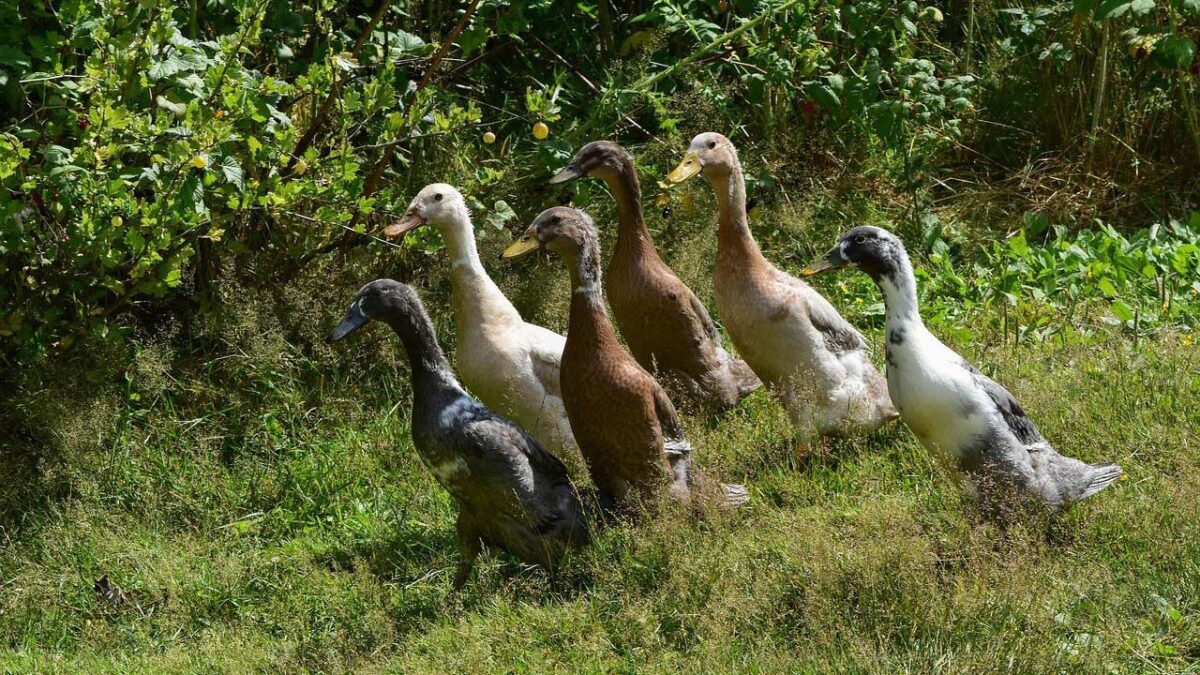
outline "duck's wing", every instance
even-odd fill
[[[661,429],[665,449],[670,452],[673,447],[680,448],[686,445],[688,453],[692,449],[686,438],[684,429],[673,404],[661,386],[656,381],[652,380],[655,413]]]
[[[568,481],[568,472],[562,461],[543,447],[527,433],[509,420],[495,415],[492,420],[480,421],[478,432],[484,434],[494,443],[519,461],[526,461],[538,476],[556,483]]]
[[[828,350],[839,355],[854,351],[864,351],[868,349],[868,344],[862,334],[845,319],[840,314],[824,296],[806,283],[776,269],[776,280],[797,296],[803,300],[809,322],[821,335]]]
[[[664,456],[670,469],[672,487],[671,491],[675,498],[683,502],[689,501],[693,485],[697,477],[692,461],[692,447],[687,438],[674,406],[665,392],[656,382],[652,380],[655,412],[662,432]]]
[[[1044,438],[1018,401],[1012,395],[1008,390],[984,374],[972,365],[964,360],[961,365],[971,374],[975,386],[987,395],[1011,432],[1023,445],[1028,446],[1044,442]]]
[[[557,397],[561,397],[561,388],[560,377],[562,352],[566,340],[560,335],[542,327],[531,324],[525,324],[531,339],[529,353],[533,372],[547,394]]]
[[[701,329],[718,348],[721,344],[721,336],[706,308],[696,295],[684,284],[683,287],[687,292],[688,300],[692,313]]]

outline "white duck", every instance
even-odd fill
[[[743,174],[735,147],[724,135],[709,132],[695,136],[682,162],[667,178],[674,185],[702,173],[715,193],[719,211],[718,247],[714,276],[715,305],[734,343],[746,362],[786,408],[798,436],[801,453],[809,451],[821,436],[872,430],[898,416],[888,397],[884,379],[869,360],[866,340],[815,289],[773,266],[762,253],[749,230]]]
[[[871,276],[883,293],[886,309],[888,389],[903,419],[925,447],[952,465],[988,514],[1001,516],[1012,494],[1031,496],[1057,514],[1072,504],[1095,494],[1121,477],[1122,469],[1115,464],[1092,465],[1061,455],[1048,443],[1012,395],[941,342],[927,329],[919,315],[914,273],[902,241],[884,229],[864,226],[849,230],[822,260],[801,271],[806,276],[841,268],[857,268]]]
[[[437,183],[424,187],[412,201],[401,219],[384,230],[385,236],[395,238],[425,224],[434,225],[442,234],[449,257],[454,315],[458,337],[456,355],[457,369],[466,385],[484,404],[516,422],[548,450],[561,458],[578,457],[578,450],[562,401],[560,385],[560,363],[566,338],[545,328],[525,322],[515,308],[490,278],[480,262],[468,208],[461,193],[453,186]]]

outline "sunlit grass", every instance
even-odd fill
[[[91,380],[68,368],[27,374],[26,403],[46,445],[15,469],[30,477],[7,497],[0,552],[0,624],[4,670],[95,671],[291,668],[401,671],[807,671],[1185,671],[1200,658],[1200,368],[1187,337],[1166,333],[1137,343],[1114,331],[1087,345],[1056,340],[1001,341],[988,309],[969,318],[976,340],[957,344],[966,356],[1010,388],[1061,451],[1089,461],[1117,461],[1129,477],[1054,523],[1031,523],[1000,531],[976,518],[945,472],[900,424],[865,437],[835,441],[828,456],[796,458],[786,417],[765,393],[757,393],[725,417],[687,416],[687,428],[707,473],[751,487],[751,506],[698,524],[679,513],[645,525],[610,529],[552,577],[496,551],[483,557],[464,592],[452,594],[454,505],[416,458],[407,431],[409,387],[400,345],[380,326],[334,348],[320,341],[363,280],[395,270],[322,270],[269,298],[227,288],[232,310],[188,340],[147,335],[128,377]],[[552,259],[508,269],[487,263],[528,315],[560,330],[565,324],[565,276]],[[670,256],[681,276],[707,299],[711,252],[702,222],[680,222]],[[442,260],[408,276],[422,288],[446,345],[453,345]],[[816,248],[836,227],[785,232],[778,237]],[[121,591],[101,596],[92,587],[104,574]]]

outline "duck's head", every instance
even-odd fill
[[[423,307],[417,294],[410,286],[390,279],[378,279],[363,286],[350,306],[347,317],[328,335],[327,342],[340,341],[372,320],[399,317],[412,316],[414,312],[424,312]]]
[[[633,164],[632,158],[622,146],[612,141],[602,140],[589,143],[581,148],[569,163],[558,172],[549,180],[549,184],[562,184],[586,176],[594,177],[605,180],[620,174]]]
[[[848,231],[840,237],[837,243],[824,257],[801,270],[800,274],[807,277],[834,270],[851,268],[860,269],[877,280],[881,277],[902,266],[902,261],[907,257],[901,239],[886,230],[871,226],[859,226]]]
[[[590,216],[582,211],[570,207],[558,206],[545,210],[535,218],[527,230],[501,253],[501,259],[514,259],[539,250],[549,250],[564,256],[575,256],[586,246],[595,244],[597,240],[595,226]]]
[[[676,168],[668,174],[666,181],[669,185],[679,184],[698,174],[702,174],[707,178],[728,176],[738,164],[737,152],[730,140],[722,134],[714,132],[704,132],[693,138],[684,157]]]
[[[435,183],[426,186],[414,197],[401,219],[385,228],[382,234],[389,238],[403,237],[406,233],[427,224],[431,224],[439,228],[459,225],[469,212],[462,194],[453,186],[441,183]]]

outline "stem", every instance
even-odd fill
[[[973,49],[973,41],[975,26],[975,5],[974,0],[968,0],[967,7],[967,27],[965,43],[966,61],[966,73],[972,73]]]
[[[1103,24],[1101,36],[1098,72],[1095,81],[1095,91],[1087,154],[1087,166],[1090,171],[1094,157],[1094,151],[1100,119],[1102,112],[1106,86],[1108,65],[1108,48],[1110,29],[1109,21]]]
[[[598,0],[597,4],[600,36],[600,58],[601,64],[606,64],[609,59],[609,53],[611,49],[613,38],[611,11],[609,4],[609,0]]]

